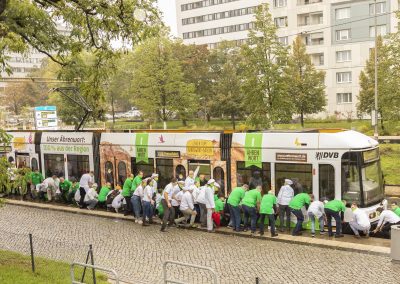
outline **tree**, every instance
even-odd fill
[[[32,82],[26,81],[27,82],[13,83],[9,83],[5,89],[4,96],[1,97],[2,105],[6,106],[11,111],[16,115],[20,115],[22,108],[27,107],[32,107],[40,105],[44,103],[47,97],[46,93],[41,90],[38,85]]]
[[[249,33],[247,44],[243,45],[243,53],[245,66],[243,76],[243,90],[245,94],[245,98],[244,102],[250,114],[248,117],[248,123],[256,127],[268,127],[272,126],[274,122],[291,117],[291,108],[286,90],[286,84],[284,74],[285,67],[287,60],[287,48],[282,45],[277,39],[275,26],[267,4],[262,4],[256,9],[255,20],[253,27]]]
[[[400,119],[400,91],[398,88],[400,81],[399,77],[400,73],[398,52],[399,44],[394,36],[388,43],[387,45],[384,45],[382,37],[378,37],[377,44],[378,54],[378,109],[381,119],[381,126],[384,130],[383,124],[384,120],[395,120]],[[360,114],[372,114],[372,112],[375,108],[375,59],[375,49],[373,49],[370,54],[369,60],[366,61],[366,66],[360,74],[360,91],[358,99],[357,109]]]
[[[233,129],[235,129],[235,124],[236,118],[240,117],[244,114],[245,108],[243,103],[244,97],[241,87],[241,75],[243,71],[242,57],[239,49],[232,43],[226,42],[222,42],[218,47],[211,52],[211,72],[213,80],[213,98],[212,100],[219,110],[221,114],[229,116],[231,120]]]
[[[289,57],[288,63],[288,67],[286,70],[286,79],[289,83],[287,89],[293,108],[294,113],[300,114],[301,126],[304,127],[304,115],[309,114],[313,114],[323,110],[326,104],[325,93],[324,91],[325,87],[324,79],[326,74],[322,71],[317,71],[311,61],[310,57],[306,52],[306,47],[299,35],[293,43],[292,52]]]
[[[152,122],[160,120],[164,122],[164,128],[166,128],[166,122],[176,114],[183,120],[187,120],[196,113],[198,107],[198,103],[194,94],[195,89],[194,85],[186,82],[184,76],[181,63],[174,55],[173,49],[174,45],[172,41],[165,36],[157,38],[150,39],[136,49],[134,53],[134,58],[135,66],[132,79],[131,88],[133,102],[140,110],[145,118]]]

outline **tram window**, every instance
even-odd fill
[[[292,185],[295,195],[302,192],[307,193],[313,193],[312,186],[312,164],[301,164],[279,163],[275,163],[275,170],[276,188],[279,189],[284,183],[284,179],[290,179],[295,183]]]
[[[114,187],[114,175],[113,166],[112,162],[108,161],[105,164],[105,181],[111,183]]]
[[[58,177],[64,176],[64,155],[60,154],[44,154],[44,161],[45,173],[46,177],[50,177],[54,175],[60,176]]]
[[[165,188],[166,185],[170,182],[173,177],[173,160],[171,159],[156,159],[156,172],[157,172],[159,176],[158,178],[158,182],[157,186],[160,188]]]
[[[38,160],[36,158],[32,158],[31,163],[31,167],[32,171],[38,170],[39,168],[38,164]]]
[[[224,184],[225,186],[224,180],[225,182],[224,176],[224,172],[222,168],[220,167],[215,167],[213,171],[213,177],[217,183],[221,186],[219,192],[225,193],[225,191]]]
[[[246,168],[245,166],[245,162],[239,161],[237,163],[237,186],[241,186],[244,184],[249,184],[250,188],[254,188],[259,185],[262,185],[263,191],[265,193],[269,191],[271,183],[271,172],[270,163],[262,163],[262,170],[254,165]]]
[[[342,157],[342,165],[341,172],[342,170],[341,176],[342,176],[341,180],[342,194],[341,199],[347,200],[348,205],[355,201],[361,207],[361,198],[360,175],[359,168],[360,158],[360,154],[356,152],[346,152]]]
[[[138,171],[143,171],[144,177],[150,177],[154,172],[154,160],[153,158],[149,158],[148,161],[148,163],[144,163],[143,161],[136,163],[136,158],[132,158],[131,160],[132,164],[132,171],[135,176],[137,175]]]
[[[22,168],[29,168],[30,166],[30,158],[28,154],[24,155],[17,155],[17,166],[19,169]]]
[[[182,165],[178,165],[175,170],[176,178],[178,179],[181,174],[183,180],[186,179],[186,170],[184,166]]]
[[[198,166],[200,167],[199,171],[197,176],[199,176],[201,174],[205,175],[205,176],[208,181],[211,177],[211,168],[210,161],[208,160],[189,160],[189,165],[188,169],[189,171],[191,170],[195,171]]]
[[[121,185],[123,185],[127,177],[127,172],[126,163],[122,161],[121,160],[118,164],[118,183]]]
[[[89,156],[85,155],[67,155],[68,176],[68,180],[74,178],[75,180],[79,180],[83,174],[87,173],[90,169],[89,162]]]
[[[335,173],[334,168],[332,165],[326,164],[320,164],[319,167],[319,199],[322,200],[322,199],[333,200],[335,197]]]

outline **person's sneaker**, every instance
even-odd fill
[[[315,237],[315,233],[311,233],[311,237]]]
[[[276,232],[275,234],[271,234],[271,237],[277,237],[278,235]]]
[[[335,235],[335,238],[341,238],[345,236],[342,234],[338,235]]]
[[[133,221],[136,223],[138,223],[138,220],[136,219]]]
[[[138,220],[138,224],[143,224],[143,221],[142,220]]]
[[[254,237],[255,236],[256,236],[255,232],[251,232],[251,234],[250,235]]]
[[[361,238],[360,235],[354,235],[354,238],[359,239]]]
[[[197,228],[199,226],[196,224],[194,224],[189,227],[193,228]]]
[[[229,225],[228,225],[227,228],[231,228],[232,230],[233,226]]]
[[[325,235],[326,232],[324,231],[320,231],[320,235]]]
[[[93,208],[91,208],[87,207],[88,210],[93,210]]]

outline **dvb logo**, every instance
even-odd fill
[[[339,157],[339,153],[337,152],[316,152],[316,158],[317,160],[326,159],[337,159]]]

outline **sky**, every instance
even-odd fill
[[[171,34],[175,36],[177,36],[177,26],[176,15],[175,0],[158,0],[158,4],[160,9],[163,14],[163,19],[167,26],[171,27]]]

